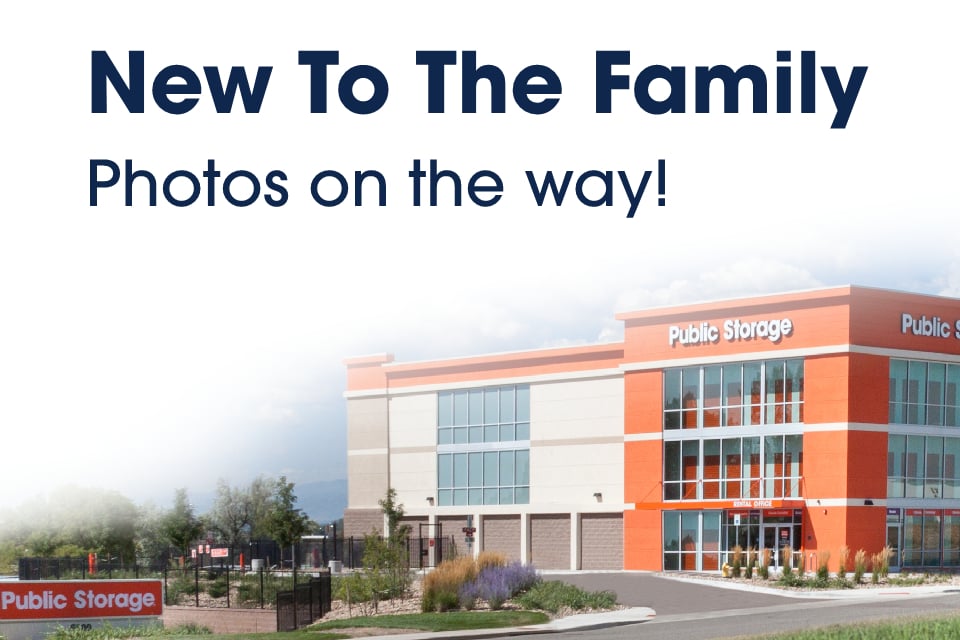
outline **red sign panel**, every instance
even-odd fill
[[[162,582],[158,580],[117,581],[109,580],[89,581],[37,581],[0,583],[0,620],[25,620],[157,616],[162,615]]]
[[[213,548],[209,551],[212,558],[225,558],[229,557],[229,548]]]

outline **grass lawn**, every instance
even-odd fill
[[[888,622],[873,622],[845,625],[834,625],[818,629],[749,637],[755,640],[858,640],[864,639],[877,640],[937,640],[947,638],[960,638],[960,617],[931,616],[911,618]]]
[[[310,631],[323,631],[354,627],[369,627],[431,631],[466,630],[524,626],[549,622],[548,616],[542,612],[503,610],[500,611],[462,611],[439,613],[427,613],[357,617],[318,623],[307,628]]]

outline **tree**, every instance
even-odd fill
[[[271,510],[272,500],[277,488],[277,481],[259,476],[252,481],[248,490],[250,501],[250,534],[251,538],[269,537],[268,516]]]
[[[185,488],[176,489],[174,500],[174,507],[163,517],[162,529],[164,536],[169,540],[171,545],[178,549],[184,556],[189,555],[190,546],[201,534],[203,530],[201,521],[195,516],[193,508],[189,502],[187,492]]]
[[[401,522],[404,515],[404,509],[403,505],[396,502],[396,490],[390,486],[384,498],[378,501],[378,503],[387,519],[387,536],[393,543],[403,543],[410,533],[410,526],[405,524],[401,525]]]
[[[269,510],[266,519],[267,533],[282,547],[292,547],[309,529],[309,517],[300,509],[295,507],[297,498],[294,492],[294,483],[287,481],[285,476],[281,476],[275,487]],[[294,568],[296,563],[294,558]]]
[[[233,488],[228,485],[225,480],[219,479],[217,489],[217,495],[210,513],[209,518],[212,527],[220,536],[223,542],[232,548],[239,548],[246,540],[251,521],[252,509],[252,503],[250,490],[245,490],[238,487]]]
[[[168,555],[170,543],[163,530],[165,512],[150,501],[139,508],[136,524],[136,549],[138,558],[149,563],[158,563],[164,561]]]

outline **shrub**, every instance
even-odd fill
[[[228,584],[224,578],[221,577],[216,579],[207,586],[207,592],[210,597],[215,598],[221,598],[227,595],[228,589]]]
[[[793,556],[793,551],[791,545],[787,545],[783,547],[781,554],[781,560],[784,574],[789,574],[792,570],[791,568]]]
[[[479,553],[475,563],[476,569],[478,573],[489,567],[504,567],[507,563],[506,557],[504,553],[493,551],[483,551]]]
[[[566,607],[575,610],[594,609],[610,609],[616,604],[616,594],[608,591],[587,592],[575,586],[558,581],[540,581],[516,599],[520,606],[529,609],[537,609],[555,613]]]
[[[524,565],[519,562],[515,562],[505,566],[501,570],[504,574],[505,580],[510,591],[512,597],[529,589],[540,581],[540,577],[533,565]]]
[[[423,591],[421,607],[424,612],[437,611],[442,611],[459,607],[459,596],[461,588],[476,578],[476,566],[472,558],[463,557],[442,562],[430,573],[426,575],[423,581]]]
[[[765,580],[769,579],[769,569],[771,562],[771,552],[769,548],[765,548],[762,552],[761,561],[758,572],[760,577]]]
[[[885,545],[881,550],[877,555],[878,555],[877,561],[874,566],[874,572],[880,574],[880,577],[885,578],[889,576],[889,571],[890,561],[893,555],[893,550],[889,545]]]
[[[838,576],[846,578],[847,569],[849,562],[850,550],[848,546],[844,545],[839,549],[838,570]]]
[[[174,580],[168,583],[165,590],[166,594],[166,604],[170,605],[174,605],[178,604],[181,598],[188,595],[192,596],[196,594],[196,584],[193,577],[182,574],[177,576]]]
[[[494,610],[501,609],[505,601],[513,595],[507,581],[506,573],[502,567],[491,566],[479,573],[474,584],[476,585],[478,595],[487,602],[490,608]]]
[[[861,548],[856,553],[854,559],[854,576],[853,581],[857,584],[862,584],[863,580],[863,576],[866,571],[866,554],[865,550]]]
[[[747,558],[745,570],[745,577],[752,580],[757,556],[757,552],[755,548],[750,548],[747,552]]]
[[[825,550],[818,554],[818,565],[816,573],[817,580],[826,583],[829,579],[829,570],[828,566],[831,555],[829,551]]]
[[[461,608],[470,611],[476,608],[477,601],[480,597],[479,588],[477,582],[470,582],[461,586],[459,593],[459,601]]]
[[[743,559],[743,548],[738,544],[732,549],[731,564],[731,573],[733,577],[739,577]]]
[[[788,567],[784,567],[783,573],[781,575],[778,583],[785,587],[801,587],[805,586],[805,582],[804,578],[801,574],[792,572]]]

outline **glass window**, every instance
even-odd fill
[[[483,454],[480,452],[472,452],[468,454],[469,471],[468,474],[468,486],[473,487],[483,487]]]
[[[784,422],[784,413],[783,409],[784,395],[784,384],[785,378],[783,362],[766,362],[766,368],[765,390],[766,418],[766,424],[780,424]]]
[[[496,388],[489,388],[484,390],[484,424],[495,424],[499,423],[499,390]]]
[[[719,499],[721,496],[721,487],[720,483],[721,475],[721,442],[718,438],[703,441],[703,462],[702,466],[703,484],[703,491],[702,500]]]
[[[453,462],[451,454],[440,454],[438,457],[438,486],[441,488],[453,487],[453,473],[452,468]]]
[[[927,408],[927,418],[925,424],[938,426],[943,424],[943,410],[946,375],[946,365],[941,363],[928,363],[927,380],[926,398]]]
[[[514,422],[516,415],[515,411],[514,398],[515,393],[513,387],[501,387],[500,392],[500,422]]]
[[[926,446],[925,469],[925,482],[924,497],[931,498],[938,498],[942,497],[942,471],[943,441],[943,437],[927,437],[925,442]]]
[[[454,483],[453,487],[468,487],[468,463],[467,458],[468,454],[464,453],[459,453],[453,455]]]
[[[803,435],[786,435],[784,439],[784,464],[785,486],[785,497],[797,498],[801,496],[800,486],[803,475],[803,450],[802,445],[803,439]]]
[[[723,393],[722,404],[724,408],[725,416],[723,423],[726,426],[740,426],[742,423],[742,368],[740,364],[730,364],[724,366],[722,370],[723,386]]]
[[[924,436],[906,436],[907,443],[905,460],[906,492],[906,497],[923,497],[923,491],[924,487],[923,480],[925,476],[924,467]]]
[[[483,424],[483,389],[473,389],[469,391],[469,425],[479,425]]]
[[[514,451],[501,451],[499,459],[499,482],[501,486],[508,485],[514,486],[515,482],[514,469],[515,471],[514,460]]]
[[[686,429],[700,429],[724,426],[748,426],[764,424],[801,423],[803,419],[804,379],[803,359],[734,363],[677,369],[665,369],[663,377],[663,430]]]
[[[891,434],[888,438],[888,452],[887,473],[888,477],[887,488],[887,498],[904,497],[905,486],[904,486],[906,446],[906,436]]]
[[[943,498],[960,498],[960,438],[955,438],[949,437],[944,439],[943,470]]]
[[[905,423],[905,408],[906,396],[908,363],[904,360],[898,360],[890,359],[890,380],[889,384],[890,406],[889,423],[900,424]]]
[[[469,394],[467,390],[454,392],[454,425],[468,425],[468,416]]]
[[[517,439],[528,441],[530,437],[530,390],[528,385],[505,385],[496,387],[487,387],[437,392],[438,490],[453,490],[438,495],[440,505],[481,504],[529,503],[529,450],[516,448]],[[514,422],[519,417],[523,422]]]
[[[438,395],[438,427],[452,426],[453,422],[453,392],[440,392]]]
[[[483,485],[489,487],[494,487],[498,485],[498,452],[484,452],[483,457],[484,462]]]
[[[742,474],[742,497],[747,498],[760,498],[761,476],[761,471],[760,458],[761,452],[760,443],[761,439],[758,437],[742,439],[742,455],[743,459]]]
[[[523,423],[517,423],[516,428],[516,440],[530,440],[530,424],[525,422]]]
[[[519,485],[527,485],[530,483],[529,476],[529,450],[517,450],[515,459],[516,463],[516,483]]]
[[[664,570],[680,570],[679,560],[680,544],[680,512],[663,512],[663,539],[664,560],[663,562]]]
[[[681,424],[683,429],[697,428],[699,425],[698,415],[700,402],[700,368],[684,368],[681,373],[682,387],[681,407],[682,411]]]
[[[721,383],[722,373],[722,367],[718,366],[710,366],[704,367],[703,398],[703,427],[718,427],[721,423],[722,389]]]
[[[960,426],[960,365],[951,364],[947,366],[945,390],[944,424],[947,426]]]
[[[738,438],[728,438],[722,440],[722,451],[723,463],[722,472],[725,481],[723,485],[724,491],[723,497],[727,499],[735,499],[741,497],[741,440]]]
[[[743,364],[743,402],[744,408],[743,425],[759,425],[761,421],[762,380],[761,373],[761,363],[757,362],[752,362]]]
[[[520,422],[530,422],[530,391],[529,386],[522,385],[516,387],[516,420]]]

